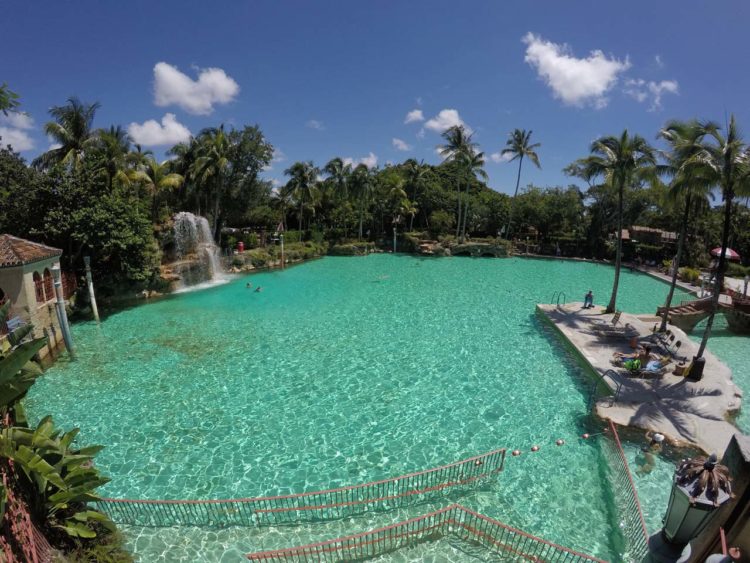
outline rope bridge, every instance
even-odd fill
[[[612,439],[602,440],[602,449],[612,473],[612,486],[622,523],[620,527],[625,539],[627,552],[630,556],[630,560],[641,561],[648,551],[648,533],[641,507],[633,481],[615,424],[610,419],[609,428]]]
[[[141,500],[102,498],[96,502],[97,508],[108,514],[113,521],[123,524],[160,527],[181,525],[190,526],[237,526],[293,524],[342,518],[374,510],[388,510],[406,505],[415,500],[423,501],[432,497],[439,498],[445,489],[475,484],[503,470],[506,450],[499,449],[494,451],[436,468],[384,480],[351,486],[314,492],[266,497],[219,500]]]
[[[359,561],[375,557],[427,541],[434,541],[447,537],[451,537],[477,544],[507,560],[520,561],[577,563],[582,562],[604,562],[598,559],[552,543],[475,512],[458,504],[454,504],[443,509],[399,523],[371,531],[318,543],[284,549],[247,554],[248,560],[278,563],[315,561],[324,563],[347,561]]]

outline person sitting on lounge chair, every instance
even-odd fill
[[[620,360],[623,364],[630,360],[639,360],[641,366],[647,366],[651,358],[651,347],[647,345],[645,347],[639,350],[632,354],[624,354],[620,352],[615,352],[614,356],[615,360]]]

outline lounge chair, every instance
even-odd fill
[[[630,338],[639,336],[639,332],[629,324],[621,325],[618,326],[622,313],[621,311],[616,311],[610,322],[597,320],[592,323],[592,331],[600,336],[615,337],[623,337]]]

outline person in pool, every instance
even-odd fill
[[[255,290],[255,292],[262,292],[262,286],[258,286]]]
[[[655,468],[656,462],[656,457],[662,450],[662,444],[665,439],[664,435],[658,432],[647,431],[645,436],[648,441],[648,445],[644,446],[639,454],[635,459],[637,467],[636,474],[640,476],[647,475]]]
[[[246,288],[252,288],[252,285],[249,281],[246,285]]]

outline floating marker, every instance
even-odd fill
[[[590,436],[590,434],[588,433],[584,433],[583,435],[582,433],[582,438],[584,439],[588,439]]]
[[[532,453],[533,452],[536,452],[540,450],[539,446],[535,445],[531,448]]]
[[[565,440],[561,439],[559,439],[555,442],[557,446],[561,446],[565,444]]]
[[[512,451],[512,456],[517,456],[521,455],[521,451],[517,449]]]

